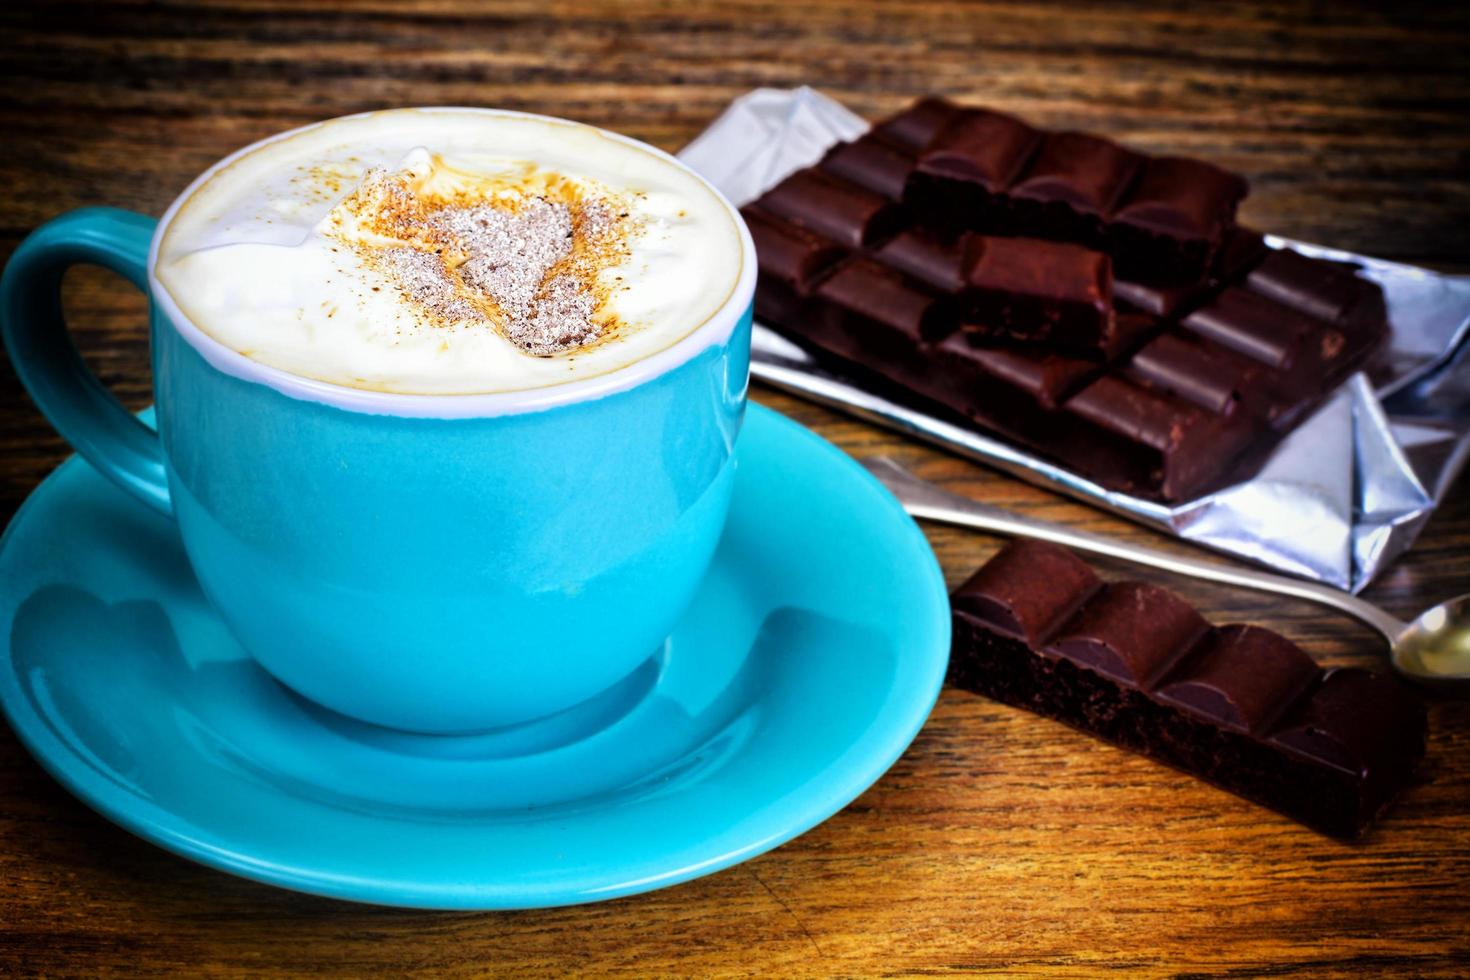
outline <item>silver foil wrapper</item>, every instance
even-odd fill
[[[1392,330],[1388,348],[1374,367],[1372,382],[1361,372],[1348,380],[1282,442],[1254,478],[1190,502],[1169,506],[1111,491],[1009,443],[866,390],[836,365],[814,358],[773,331],[756,324],[751,373],[764,382],[854,414],[1207,547],[1356,592],[1409,547],[1470,454],[1470,282],[1470,277],[1447,275],[1272,236],[1268,244],[1355,263],[1385,291]],[[739,98],[679,155],[738,205],[748,202],[795,170],[816,162],[832,144],[861,135],[869,124],[837,102],[807,87],[793,90],[758,89]]]

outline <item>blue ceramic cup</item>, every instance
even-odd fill
[[[738,285],[718,312],[665,350],[599,377],[522,392],[453,396],[388,394],[311,381],[251,360],[211,339],[183,315],[153,273],[159,240],[183,199],[247,148],[201,175],[160,221],[111,208],[66,213],[36,230],[17,249],[0,281],[0,326],[15,369],[41,410],[85,459],[131,494],[173,519],[202,589],[242,645],[276,678],[313,702],[370,723],[423,732],[469,732],[514,724],[569,708],[612,686],[656,652],[695,594],[720,536],[733,486],[735,443],[746,399],[755,257],[749,235],[731,207],[744,246]],[[115,270],[149,295],[157,434],[125,411],[84,367],[61,317],[59,286],[64,269],[82,262]],[[650,147],[642,147],[677,168],[684,165]]]

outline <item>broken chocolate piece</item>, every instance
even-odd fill
[[[1102,585],[1085,562],[1058,546],[1018,539],[1005,547],[953,593],[954,641],[949,680],[957,686],[1047,716],[1173,766],[1332,836],[1358,838],[1410,784],[1426,743],[1426,714],[1421,702],[1393,678],[1357,669],[1324,670],[1285,637],[1257,626],[1212,627],[1176,595],[1155,586],[1125,582]]]

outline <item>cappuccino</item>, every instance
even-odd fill
[[[371,113],[322,123],[261,143],[206,176],[178,207],[158,247],[156,276],[184,314],[213,339],[253,359],[300,376],[345,386],[406,394],[477,394],[543,387],[602,375],[666,349],[709,319],[729,300],[742,273],[742,239],[732,208],[701,179],[646,148],[586,126],[512,113],[466,109],[415,109]]]

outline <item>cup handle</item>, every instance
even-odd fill
[[[14,368],[40,410],[76,451],[100,472],[161,514],[172,516],[161,444],[156,433],[123,407],[86,366],[67,329],[62,312],[60,290],[63,273],[73,264],[93,264],[117,272],[147,294],[147,258],[156,220],[148,216],[112,208],[84,208],[64,214],[35,229],[17,248],[0,278],[0,331]]]

